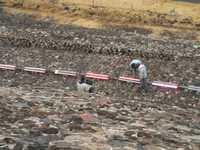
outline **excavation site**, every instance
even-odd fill
[[[107,2],[103,0],[90,1],[50,0],[26,0],[0,0],[0,150],[200,150],[200,5],[198,1],[177,1],[165,0],[155,1],[151,0],[140,2],[119,0],[118,4],[112,0]],[[138,59],[147,67],[147,91],[141,90],[142,81],[134,73],[129,64],[134,59]],[[82,89],[82,85],[86,85],[90,88]],[[85,82],[79,81],[82,76]]]

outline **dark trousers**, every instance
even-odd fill
[[[148,85],[147,80],[148,79],[144,78],[140,80],[140,86],[141,90],[147,92],[148,90]]]

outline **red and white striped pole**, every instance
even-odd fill
[[[48,72],[52,72],[56,75],[62,75],[67,76],[76,77],[80,74],[78,72],[65,70],[55,70],[53,71],[41,68],[31,67],[25,67],[22,69],[18,68],[14,65],[2,64],[0,64],[0,69],[5,70],[15,71],[18,69],[28,72],[44,74]],[[83,75],[88,78],[100,80],[104,80],[106,81],[112,79],[116,79],[116,80],[125,82],[129,83],[140,84],[140,80],[135,78],[124,76],[120,76],[117,78],[113,78],[106,74],[100,74],[92,72],[87,72],[82,74]],[[181,86],[175,83],[166,82],[158,81],[153,81],[151,84],[154,86],[162,88],[170,89],[174,90],[181,89],[186,89],[194,91],[200,92],[200,87],[198,86],[188,85],[190,86]]]

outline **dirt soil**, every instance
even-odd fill
[[[90,0],[81,0],[77,1],[69,0],[47,0],[43,1],[39,0],[34,1],[32,0],[2,0],[3,5],[9,7],[5,9],[11,13],[18,13],[22,12],[34,15],[39,19],[44,18],[42,19],[48,18],[53,20],[57,23],[64,24],[71,24],[85,27],[94,28],[103,28],[107,26],[143,27],[152,31],[152,35],[159,38],[163,36],[159,35],[166,30],[174,32],[187,32],[192,29],[199,30],[200,28],[200,4],[196,3],[179,2],[170,0],[145,0],[139,1],[121,0],[116,3],[114,0],[105,1],[101,0],[95,0],[94,3]],[[193,39],[200,39],[200,33],[196,32]]]
[[[101,81],[95,81],[95,91],[93,94],[81,93],[76,92],[76,78],[72,78],[61,76],[57,76],[51,73],[45,75],[39,74],[32,74],[19,70],[15,71],[0,71],[0,82],[0,149],[15,150],[91,150],[200,150],[200,97],[199,93],[192,92],[185,90],[169,91],[165,89],[159,89],[151,87],[148,93],[137,93],[137,85],[123,83],[112,80],[107,82]],[[136,57],[142,59],[148,68],[149,80],[157,80],[175,82],[185,85],[195,85],[200,86],[200,72],[199,68],[200,64],[200,43],[196,38],[197,30],[189,30],[185,32],[178,31],[172,32],[168,30],[164,31],[159,35],[163,38],[156,38],[152,34],[152,30],[140,27],[112,26],[107,26],[103,28],[86,28],[72,25],[57,24],[51,18],[41,19],[35,16],[28,15],[13,9],[7,7],[0,10],[0,63],[5,64],[14,64],[22,68],[26,66],[47,68],[51,70],[58,69],[64,69],[82,72],[91,71],[108,74],[114,77],[121,75],[131,75],[128,65],[131,59]]]

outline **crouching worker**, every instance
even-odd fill
[[[129,65],[131,70],[133,71],[136,77],[139,77],[140,81],[140,87],[142,91],[143,89],[146,93],[148,89],[147,78],[147,70],[145,65],[138,59],[133,59]]]
[[[79,80],[78,82],[77,80],[77,90],[80,92],[86,92],[93,93],[94,91],[94,87],[92,86],[93,84],[94,83],[90,80],[88,80],[82,75]]]

